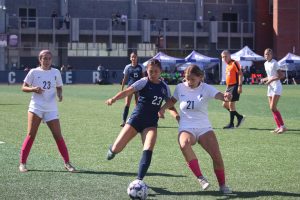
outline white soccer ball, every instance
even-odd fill
[[[127,189],[127,193],[131,199],[144,200],[147,198],[148,194],[148,186],[141,180],[137,180],[139,179],[132,181],[129,185]]]

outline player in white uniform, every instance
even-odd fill
[[[40,124],[42,120],[46,123],[50,129],[57,144],[59,150],[63,158],[65,163],[64,165],[67,170],[71,172],[75,172],[75,168],[70,164],[68,151],[61,132],[60,124],[58,114],[58,110],[56,100],[56,95],[61,102],[63,98],[62,93],[62,79],[59,70],[55,69],[51,67],[52,61],[52,53],[48,50],[42,50],[39,54],[39,58],[40,66],[34,69],[30,70],[26,77],[25,77],[22,89],[23,92],[33,92],[29,106],[28,113],[28,133],[23,143],[20,154],[20,163],[19,168],[20,172],[27,172],[26,164],[29,153],[32,146],[38,130]]]
[[[165,109],[173,106],[179,100],[180,113],[178,141],[182,152],[189,167],[197,178],[203,190],[208,189],[209,183],[202,174],[195,153],[192,148],[197,142],[206,150],[211,157],[213,161],[214,170],[220,186],[220,191],[224,194],[232,193],[225,183],[225,176],[223,160],[215,134],[211,126],[211,124],[208,118],[208,113],[207,109],[209,100],[216,99],[223,101],[231,101],[232,95],[228,93],[223,94],[213,87],[203,82],[204,72],[196,65],[190,65],[185,72],[185,78],[186,82],[177,85],[173,95],[170,100],[166,102],[159,112],[159,116],[163,118],[164,116]]]
[[[282,85],[280,81],[284,76],[284,75],[281,71],[279,66],[276,60],[273,59],[273,54],[272,50],[268,48],[264,52],[264,56],[266,60],[264,64],[265,70],[268,76],[262,79],[261,78],[261,82],[268,86],[268,89],[267,94],[269,102],[269,106],[272,112],[274,120],[275,120],[277,126],[278,127],[274,130],[270,132],[281,134],[288,130],[287,129],[284,124],[281,114],[277,108],[277,105],[280,97],[282,93]]]

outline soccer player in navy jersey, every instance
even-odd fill
[[[178,132],[178,143],[188,166],[197,178],[203,190],[207,189],[209,187],[209,183],[204,176],[203,176],[199,166],[197,156],[191,147],[197,143],[199,143],[208,153],[213,161],[214,171],[219,183],[220,191],[224,194],[228,194],[232,192],[225,183],[225,171],[222,157],[216,137],[208,117],[208,102],[212,99],[216,99],[227,102],[231,100],[232,96],[229,92],[221,93],[215,88],[203,82],[204,72],[196,65],[190,65],[185,71],[185,82],[177,85],[173,95],[161,108],[158,115],[163,118],[164,116],[165,109],[172,107],[178,100],[180,109],[180,116]]]
[[[143,77],[144,77],[144,72],[143,67],[139,64],[138,63],[138,57],[136,53],[134,52],[133,51],[130,55],[130,58],[131,64],[126,65],[124,71],[123,70],[124,77],[122,81],[122,85],[121,90],[122,92],[126,83],[128,84],[128,87],[132,85],[135,82]],[[127,118],[130,106],[131,101],[133,94],[129,94],[125,99],[125,105],[123,113],[123,120],[121,124],[119,125],[122,127],[125,125]],[[138,92],[136,92],[134,93],[135,99],[135,104],[137,104],[138,98]]]
[[[148,77],[145,77],[135,82],[125,90],[118,93],[113,97],[107,100],[105,104],[111,105],[118,100],[137,92],[139,92],[139,98],[136,106],[130,117],[122,129],[114,143],[109,148],[107,155],[107,159],[109,160],[113,159],[115,155],[123,150],[129,141],[135,137],[140,132],[143,145],[143,150],[142,157],[140,161],[137,179],[142,180],[144,177],[150,165],[153,151],[157,136],[158,116],[158,112],[163,101],[168,99],[171,97],[170,90],[167,84],[159,78],[162,70],[161,63],[155,59],[151,59],[147,65],[147,71]],[[178,116],[177,110],[173,107],[169,109],[174,117]]]

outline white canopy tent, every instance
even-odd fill
[[[285,71],[286,77],[287,79],[288,77],[288,71],[296,71],[297,69],[297,64],[300,65],[300,56],[290,53],[289,53],[279,61],[278,62],[279,65],[281,69]],[[285,82],[288,84],[288,81]]]
[[[156,59],[160,61],[164,70],[167,68],[168,68],[172,65],[176,66],[174,65],[178,63],[183,63],[186,61],[182,58],[179,58],[170,56],[161,52],[158,52],[155,56],[150,59]],[[147,66],[147,64],[149,60],[148,60],[143,63],[144,66]]]
[[[245,46],[245,47],[238,51],[238,52],[231,54],[231,58],[234,60],[238,61],[242,67],[244,67],[249,66],[249,67],[253,65],[253,61],[263,61],[265,60],[264,57],[259,55],[255,53],[247,46]],[[221,81],[224,82],[225,82],[226,78],[226,74],[225,73],[226,69],[226,65],[228,65],[224,62],[222,62],[222,76]]]

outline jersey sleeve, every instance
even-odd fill
[[[239,72],[241,69],[240,63],[236,61],[234,61],[234,65],[236,66],[236,72]]]
[[[143,78],[135,82],[130,86],[133,87],[135,91],[138,91],[143,89],[147,83],[148,79],[147,81],[147,77]]]
[[[278,71],[280,68],[280,67],[277,61],[274,61],[274,70]]]
[[[131,65],[126,65],[123,72],[124,75],[128,75],[128,70],[130,66]]]
[[[35,70],[31,69],[26,76],[24,80],[24,82],[30,85],[32,85],[34,79],[34,75],[33,71]]]
[[[55,77],[56,83],[56,87],[59,87],[63,86],[63,83],[60,71],[58,70],[57,69]]]
[[[179,100],[179,96],[178,91],[179,93],[178,89],[179,91],[179,85],[177,85],[174,91],[173,96],[177,101]]]
[[[209,98],[215,98],[216,94],[219,93],[219,90],[218,90],[214,87],[210,85],[206,85],[207,87],[207,93]]]

